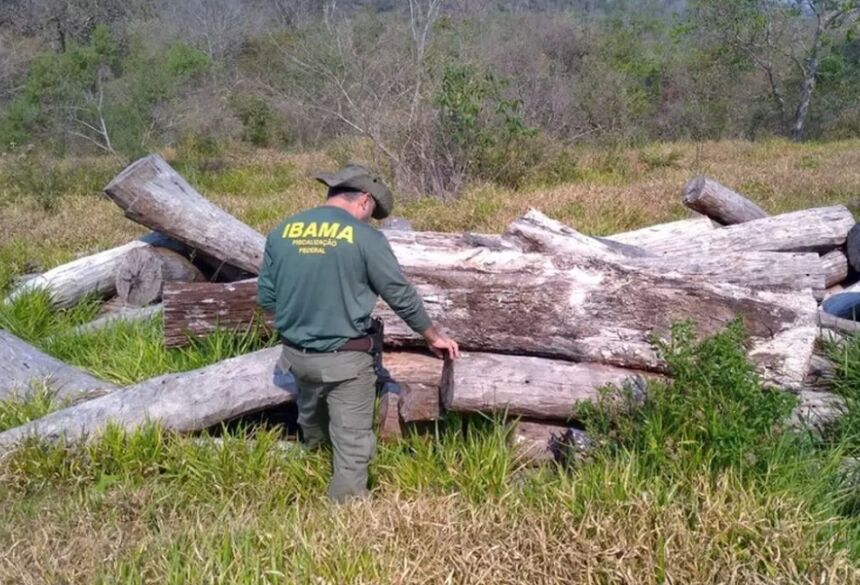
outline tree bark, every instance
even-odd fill
[[[7,299],[8,302],[29,291],[40,289],[45,290],[50,297],[53,305],[59,308],[68,308],[74,306],[84,298],[91,295],[100,298],[112,296],[116,290],[116,274],[124,259],[134,251],[150,247],[144,241],[133,241],[133,242],[67,263],[54,268],[37,277],[28,280],[12,292]]]
[[[724,225],[733,225],[767,217],[767,213],[749,199],[712,179],[701,175],[696,177],[686,186],[683,196],[683,202],[687,207],[708,217]]]
[[[203,282],[205,278],[201,271],[179,253],[163,248],[148,247],[134,250],[125,256],[117,272],[116,279],[116,288],[119,299],[127,305],[142,307],[161,300],[164,282]]]
[[[646,380],[653,375],[622,368],[593,363],[578,363],[534,357],[468,352],[455,362],[446,362],[441,384],[442,401],[447,410],[463,413],[481,413],[531,417],[543,420],[570,420],[577,404],[597,398],[600,389],[609,385],[630,387],[635,393],[644,395]]]
[[[257,303],[257,279],[252,279],[233,283],[166,283],[163,294],[164,333],[166,347],[177,347],[187,344],[190,339],[203,337],[212,333],[219,329],[234,330],[249,330],[255,322],[273,327],[273,315],[264,313]]]
[[[106,194],[121,208],[129,219],[162,233],[210,256],[255,274],[259,271],[265,240],[262,235],[204,198],[158,155],[151,155],[133,163],[118,175],[105,189]]]
[[[33,384],[43,382],[55,393],[55,397],[62,401],[75,400],[100,395],[114,390],[115,386],[60,361],[44,353],[8,332],[0,330],[0,400],[17,398],[24,399],[31,393]]]
[[[705,255],[718,255],[730,252],[757,251],[788,252],[813,252],[826,253],[845,244],[848,232],[855,223],[851,212],[843,206],[834,206],[793,212],[750,221],[673,241],[665,241],[651,246],[648,250],[659,255],[677,256],[690,254]]]

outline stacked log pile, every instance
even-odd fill
[[[710,179],[698,177],[685,188],[684,203],[701,216],[601,238],[590,237],[533,210],[512,223],[503,234],[458,234],[383,229],[404,271],[422,295],[433,320],[466,351],[461,361],[445,363],[421,352],[422,340],[382,303],[376,308],[386,325],[386,364],[402,391],[380,398],[381,434],[396,439],[407,424],[438,420],[447,411],[525,417],[514,434],[527,456],[542,459],[565,443],[577,450],[587,442],[569,419],[577,403],[594,399],[600,387],[625,384],[644,393],[648,380],[666,377],[667,367],[653,347],[652,334],[665,337],[674,323],[691,319],[699,336],[711,335],[739,316],[750,333],[749,356],[768,385],[800,394],[817,413],[829,404],[817,376],[815,390],[809,388],[810,370],[822,371],[821,359],[813,356],[820,323],[819,301],[848,279],[853,216],[844,206],[833,206],[770,216],[748,199]],[[87,294],[118,297],[121,304],[147,315],[163,310],[165,344],[176,347],[220,329],[240,330],[273,320],[256,306],[256,280],[265,244],[264,236],[205,199],[158,156],[147,157],[126,168],[104,190],[130,219],[155,231],[146,239],[56,268],[25,286],[46,288],[58,306],[69,306]],[[152,419],[179,431],[197,430],[241,415],[295,400],[294,384],[279,384],[273,372],[277,348],[235,358],[197,371],[160,377],[70,407],[0,435],[0,446],[7,447],[27,436],[81,438],[99,433],[110,421],[131,428]]]

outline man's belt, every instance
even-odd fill
[[[355,351],[367,353],[372,353],[374,350],[373,336],[368,335],[363,337],[349,339],[341,346],[333,350],[323,351],[304,348],[293,343],[281,336],[281,340],[284,345],[291,348],[304,353],[332,353],[344,351]]]

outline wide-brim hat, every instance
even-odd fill
[[[374,199],[376,203],[372,217],[380,220],[389,216],[393,209],[393,196],[391,192],[378,176],[374,174],[366,167],[356,164],[348,164],[335,173],[319,172],[314,174],[314,178],[331,188],[336,187],[369,193]]]

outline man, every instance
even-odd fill
[[[314,177],[329,187],[326,204],[288,218],[268,235],[258,286],[258,303],[275,314],[275,325],[284,345],[279,367],[295,375],[299,393],[299,422],[307,448],[318,448],[330,439],[333,449],[333,475],[327,494],[336,501],[369,496],[367,488],[368,465],[374,453],[376,443],[372,428],[376,380],[372,344],[371,315],[379,295],[415,331],[423,335],[432,352],[441,357],[459,358],[458,343],[439,334],[426,313],[421,298],[405,278],[385,236],[368,224],[371,218],[383,219],[392,212],[393,196],[381,180],[361,165],[348,165],[335,174],[321,173]]]

